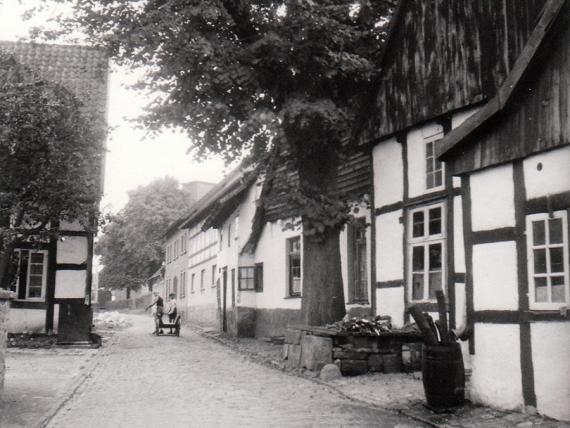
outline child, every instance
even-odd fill
[[[152,333],[157,335],[162,332],[160,326],[162,322],[162,318],[164,309],[164,303],[162,297],[160,297],[159,293],[155,291],[153,294],[154,298],[153,302],[144,309],[147,310],[151,307],[156,306],[153,309],[153,313],[155,324],[155,331]]]
[[[175,299],[176,295],[172,293],[168,296],[170,297],[169,306],[167,314],[168,314],[169,323],[172,324],[175,322],[177,315],[177,303]],[[172,327],[170,327],[170,332],[172,335]]]

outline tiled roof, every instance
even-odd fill
[[[74,94],[84,104],[85,112],[98,120],[106,120],[107,93],[109,62],[106,53],[102,50],[90,47],[82,46],[46,44],[0,41],[0,50],[10,53],[19,63],[29,68],[44,80],[60,83]]]

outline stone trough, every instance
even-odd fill
[[[322,327],[304,326],[288,326],[284,346],[284,357],[287,367],[303,369],[319,372],[326,364],[335,363],[344,376],[352,376],[375,372],[392,373],[406,371],[406,372],[419,370],[421,362],[421,347],[422,339],[420,333],[413,331],[401,331],[395,330],[374,335],[355,333],[340,332]]]

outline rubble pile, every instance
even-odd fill
[[[97,328],[104,329],[119,329],[129,327],[130,323],[123,315],[116,311],[111,311],[109,312],[99,312],[94,315],[93,323]]]

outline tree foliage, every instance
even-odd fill
[[[89,228],[95,224],[99,199],[100,167],[103,154],[102,139],[104,130],[81,114],[81,104],[74,95],[60,85],[39,79],[29,70],[21,66],[10,56],[0,52],[0,260],[0,281],[5,288],[14,276],[8,274],[13,248],[23,241],[44,242],[52,236],[57,235],[57,224],[61,221],[77,221]]]
[[[103,234],[96,244],[95,253],[101,256],[101,261],[104,266],[100,274],[99,283],[100,287],[119,289],[123,288],[138,289],[161,265],[164,259],[163,245],[165,232],[172,223],[189,211],[191,199],[184,190],[180,189],[179,183],[174,179],[167,177],[163,179],[158,179],[129,193],[129,199],[124,209],[114,215],[110,215],[107,223],[103,229]]]
[[[245,156],[265,174],[267,183],[271,183],[273,172],[284,166],[298,175],[298,185],[288,193],[291,197],[288,205],[297,207],[301,217],[305,239],[321,243],[330,250],[327,240],[337,241],[340,228],[350,219],[347,198],[338,191],[337,170],[344,156],[353,148],[350,138],[379,68],[387,27],[396,0],[242,0],[149,0],[127,1],[89,0],[78,1],[68,0],[74,11],[72,18],[60,20],[62,33],[85,32],[92,42],[107,48],[115,60],[121,64],[146,67],[147,75],[136,87],[157,94],[141,121],[151,130],[171,126],[183,128],[194,141],[193,151],[198,158],[219,153],[228,161]],[[304,321],[319,323],[334,321],[343,312],[338,303],[344,301],[339,267],[331,264],[326,266],[303,265],[304,270],[319,269],[323,274],[307,275],[313,283],[304,283],[305,290],[313,288],[318,299],[335,298],[334,312],[322,315],[303,294]],[[326,281],[335,283],[333,291],[327,289]],[[337,272],[332,276],[324,275],[329,269]],[[318,245],[312,251],[321,251]],[[339,257],[326,257],[336,261]]]

